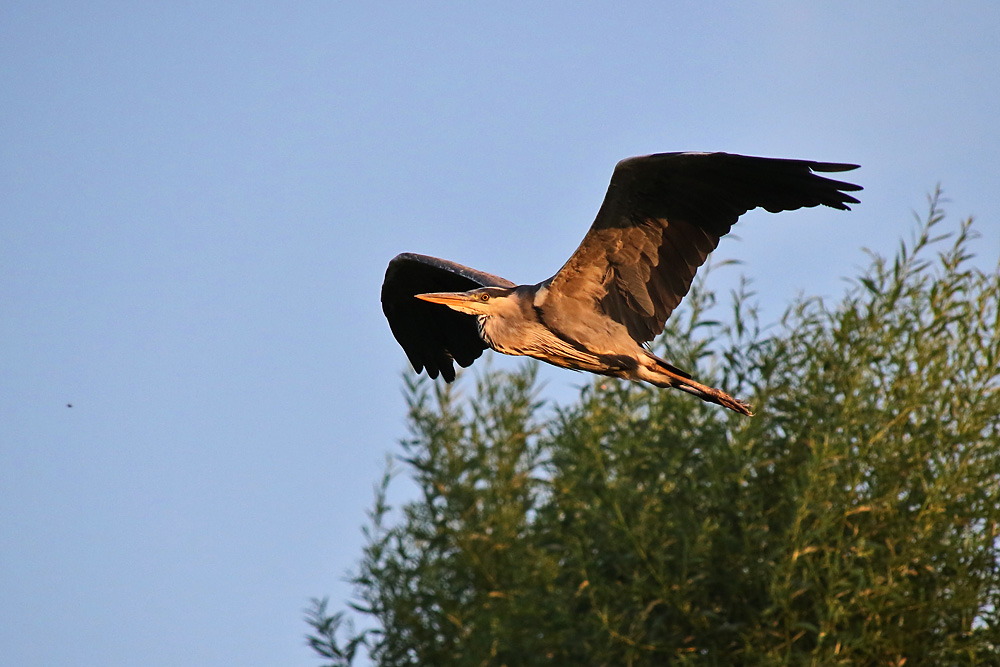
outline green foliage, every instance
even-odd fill
[[[660,342],[668,359],[753,401],[759,414],[751,420],[672,391],[598,378],[571,407],[547,408],[538,398],[533,363],[514,373],[484,372],[468,399],[458,389],[421,380],[407,380],[411,438],[403,443],[405,464],[421,494],[396,512],[386,505],[387,474],[379,488],[355,585],[359,601],[351,607],[376,625],[363,633],[340,629],[343,618],[316,601],[310,613],[311,645],[333,665],[349,665],[362,644],[377,665],[995,665],[1000,644],[1000,540],[1000,272],[984,273],[969,265],[970,221],[936,237],[942,218],[935,198],[917,236],[890,260],[872,253],[870,267],[836,306],[808,298],[792,305],[779,325],[761,330],[745,289],[734,296],[732,324],[721,326],[706,319],[715,299],[702,289],[693,293]]]

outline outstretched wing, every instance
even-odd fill
[[[510,288],[516,286],[505,279],[449,261],[412,253],[403,253],[392,259],[388,265],[381,291],[382,308],[394,336],[404,350],[412,366],[418,374],[424,368],[430,377],[435,378],[440,374],[448,383],[455,379],[453,360],[463,367],[468,367],[487,347],[479,336],[475,317],[457,312],[445,306],[416,299],[413,295],[434,292],[461,292],[487,286]]]
[[[816,172],[839,172],[854,169],[858,165],[753,157],[722,153],[666,153],[626,159],[617,164],[597,218],[574,254],[549,282],[551,296],[545,307],[567,314],[565,335],[575,337],[572,328],[582,312],[601,313],[626,327],[633,340],[647,342],[663,331],[666,320],[688,291],[697,270],[744,212],[761,206],[770,213],[824,205],[843,210],[858,200],[844,192],[862,190],[860,186],[819,176]]]

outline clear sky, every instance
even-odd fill
[[[5,1],[0,8],[0,636],[1,665],[313,665],[300,612],[312,596],[330,596],[336,608],[351,593],[343,578],[361,553],[363,517],[386,457],[406,434],[400,376],[406,361],[382,318],[377,294],[386,262],[401,250],[439,255],[526,283],[551,276],[576,245],[596,213],[616,160],[653,151],[704,150],[861,163],[851,177],[866,188],[855,210],[748,215],[716,254],[745,262],[713,273],[711,285],[726,292],[742,272],[756,281],[765,314],[773,318],[798,292],[836,297],[865,259],[862,246],[891,254],[938,181],[946,188],[951,216],[979,218],[979,262],[992,269],[1000,246],[1000,40],[1000,4],[993,2],[679,2],[625,3],[49,2]],[[547,372],[545,394],[566,397],[582,376]]]

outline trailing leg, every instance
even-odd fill
[[[704,401],[717,404],[744,415],[753,416],[749,404],[733,397],[721,390],[704,385],[694,380],[685,372],[652,355],[647,355],[637,368],[639,379],[661,387],[670,388],[676,388],[696,396]]]

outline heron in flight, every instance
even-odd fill
[[[862,187],[817,175],[855,169],[857,165],[712,153],[681,152],[634,157],[618,162],[598,215],[577,249],[552,277],[532,285],[521,285],[450,261],[403,252],[389,262],[381,292],[383,310],[392,331],[417,374],[425,369],[431,378],[455,379],[454,361],[466,368],[488,348],[510,355],[526,355],[560,367],[675,388],[748,416],[752,414],[749,405],[718,389],[701,384],[688,373],[653,355],[646,344],[663,331],[667,319],[689,290],[696,271],[742,214],[759,206],[772,213],[822,205],[842,210],[860,201],[848,194]]]

